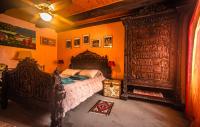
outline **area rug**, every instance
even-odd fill
[[[17,127],[11,124],[6,122],[0,121],[0,127]]]
[[[150,96],[155,97],[164,98],[163,94],[160,92],[144,91],[146,90],[144,90],[135,89],[134,88],[133,93],[136,94],[147,96]]]
[[[89,112],[93,112],[102,114],[109,115],[114,104],[114,102],[102,101],[104,100],[98,100],[96,104],[89,110]]]

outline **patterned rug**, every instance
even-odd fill
[[[136,94],[147,96],[150,96],[155,97],[164,98],[163,94],[160,92],[144,91],[144,90],[135,89],[134,88],[133,93]]]
[[[114,102],[110,102],[106,101],[98,100],[96,104],[88,111],[90,112],[94,112],[102,114],[109,115],[114,104]]]
[[[0,127],[17,127],[11,124],[6,122],[0,121]]]

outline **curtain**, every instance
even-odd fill
[[[187,84],[186,89],[187,87],[186,94],[186,114],[189,119],[192,120],[191,125],[191,127],[200,127],[200,17],[200,0],[198,0],[196,3],[195,11],[194,11],[190,24],[189,32],[188,49],[188,58],[187,77]]]

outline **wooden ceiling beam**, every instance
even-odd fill
[[[107,19],[105,18],[99,18],[102,17],[107,17],[105,16],[113,13],[109,13],[101,16],[97,16],[93,18],[93,19],[97,19],[98,20],[94,20],[93,21],[91,17],[88,18],[83,20],[77,21],[76,22],[74,26],[70,26],[63,28],[65,27],[56,30],[58,31],[58,32],[70,30],[84,28],[84,27],[88,27],[102,24],[116,22],[121,21],[121,17],[122,18],[125,16],[133,15],[136,10],[145,6],[149,6],[147,5],[152,4],[154,3],[148,3],[150,4],[144,3],[145,5],[140,4],[142,5],[139,7],[133,8],[129,10],[128,11],[124,9],[125,10],[121,11],[122,12],[118,14],[120,15],[115,15],[114,17],[114,15]],[[167,6],[176,7],[178,5],[180,5],[180,3],[174,3],[174,1],[172,2],[168,2],[171,1],[172,0],[169,0],[169,1],[165,2],[167,1],[164,2]],[[160,2],[164,3],[162,1],[158,1]],[[87,23],[85,22],[88,21]]]
[[[0,0],[0,13],[4,13],[6,11],[10,9],[17,8],[21,8],[29,6],[25,3],[18,0]]]
[[[79,25],[72,27],[71,26],[64,28],[57,29],[56,31],[59,32],[71,30],[83,28],[97,25],[105,24],[115,22],[121,21],[120,20],[121,17],[117,17],[117,18],[108,19],[95,22],[85,24]]]
[[[152,1],[148,0],[125,0],[115,3],[102,7],[98,8],[88,11],[74,15],[68,17],[64,17],[72,21],[76,21],[85,20],[90,18],[94,18],[100,16],[112,13],[118,11],[127,11],[132,10],[139,7],[146,5],[152,4],[158,2],[165,1],[163,0],[150,0]]]

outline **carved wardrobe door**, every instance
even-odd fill
[[[124,87],[123,91],[124,93],[124,97],[131,95],[134,89],[137,88],[155,90],[168,90],[175,91],[176,87],[177,59],[177,54],[178,50],[177,45],[177,18],[175,10],[168,10],[163,12],[155,13],[143,16],[131,16],[123,18],[122,20],[125,27],[125,34],[126,38],[125,43],[125,68]]]

